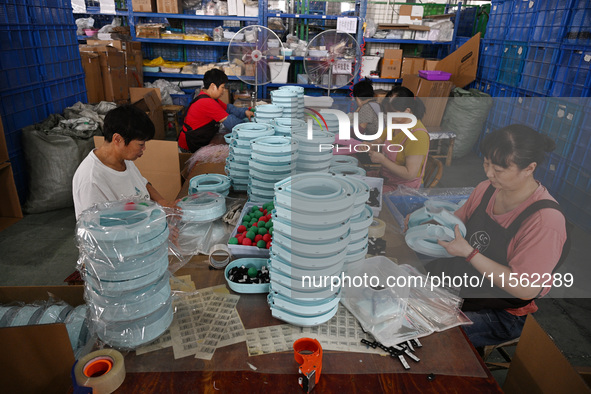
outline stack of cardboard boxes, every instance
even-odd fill
[[[384,55],[381,78],[402,78],[402,85],[408,88],[418,97],[422,97],[426,107],[426,114],[422,121],[426,127],[440,126],[450,92],[455,87],[464,87],[475,80],[477,67],[480,38],[479,33],[457,50],[442,60],[436,60],[410,57],[403,58],[401,49],[387,49]],[[452,74],[449,81],[431,81],[418,76],[419,70],[436,70],[448,72]]]
[[[182,3],[181,0],[132,0],[132,5],[134,12],[174,13],[176,14],[183,13]]]
[[[86,84],[89,103],[97,103],[101,101],[112,101],[118,103],[129,100],[129,87],[143,87],[143,59],[140,43],[136,42],[113,40],[109,41],[89,40],[87,45],[79,45],[83,67],[86,75]]]

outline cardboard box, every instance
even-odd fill
[[[157,4],[156,0],[132,0],[132,5],[134,13],[135,12],[157,12]]]
[[[421,23],[424,11],[423,6],[419,5],[400,5],[398,23],[402,24],[403,23],[408,23],[419,24]]]
[[[160,89],[154,88],[129,88],[131,104],[136,106],[145,111],[153,122],[156,130],[154,139],[161,140],[165,138],[164,117],[160,93]]]
[[[88,52],[80,52],[82,64],[85,74],[85,83],[87,91],[88,103],[94,104],[105,100],[103,82],[100,61],[100,57],[98,53]]]
[[[75,360],[65,324],[48,324],[44,325],[0,328],[0,345],[2,349],[3,367],[0,371],[3,392],[12,393],[65,393],[69,391],[72,385],[70,372]],[[40,287],[24,286],[22,287],[0,287],[0,303],[20,302],[29,303],[48,300],[49,293],[73,306],[84,304],[83,292],[84,286],[46,286]]]
[[[476,75],[478,63],[480,39],[480,33],[477,34],[451,54],[437,63],[436,70],[452,73],[451,80],[457,87],[463,88],[468,85],[476,79]]]
[[[143,175],[156,189],[164,198],[170,201],[175,200],[181,188],[181,176],[180,161],[177,141],[171,141],[151,140],[146,142],[146,149],[141,157],[134,161],[134,163]],[[94,142],[96,147],[101,146],[105,138],[96,136]]]
[[[391,78],[395,79],[400,78],[401,72],[402,61],[402,57],[403,51],[399,49],[386,49],[384,53],[384,58],[382,62],[381,74],[381,78]]]
[[[94,52],[99,54],[99,60],[103,84],[104,100],[116,102],[127,101],[129,97],[128,83],[127,79],[125,61],[125,53],[110,45],[79,45],[80,52]]]
[[[418,74],[419,70],[423,70],[424,68],[425,58],[409,57],[404,57],[402,61],[401,78],[403,78],[407,75],[413,75]]]
[[[441,122],[447,103],[450,93],[454,86],[452,82],[448,81],[431,81],[421,78],[417,75],[408,75],[403,78],[402,85],[408,88],[418,97],[422,97],[424,102],[426,111],[422,121],[425,126],[439,126]]]
[[[178,14],[183,13],[183,8],[181,0],[157,0],[157,13],[165,13]],[[135,7],[134,10],[135,12]]]
[[[591,389],[563,355],[548,335],[530,314],[528,315],[521,336],[510,365],[503,387],[504,392],[508,394],[517,393],[591,393]]]
[[[20,204],[19,198],[14,180],[14,177],[11,165],[9,161],[9,156],[3,128],[1,120],[0,121],[0,189],[3,193],[0,193],[0,231],[19,221],[23,216]]]
[[[424,70],[426,70],[431,71],[436,70],[437,64],[438,66],[439,60],[437,59],[425,59],[425,63],[423,71]]]

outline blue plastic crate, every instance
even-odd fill
[[[557,188],[555,197],[560,204],[567,218],[574,223],[589,231],[591,230],[591,207],[588,202],[591,197],[591,172],[586,170],[570,160],[564,160],[562,163],[562,179]]]
[[[551,96],[560,97],[587,97],[591,96],[591,47],[585,50],[563,46],[561,48],[561,55],[557,65],[553,84],[550,91]]]
[[[43,83],[47,91],[47,95],[48,99],[46,103],[48,114],[59,114],[63,113],[64,109],[71,106],[79,101],[85,103],[87,102],[85,79],[84,73]]]
[[[478,75],[480,79],[494,82],[497,80],[503,48],[503,43],[500,41],[486,39],[482,40],[480,54],[478,69]]]
[[[0,5],[0,25],[10,24],[13,25],[25,25],[30,24],[30,19],[29,14],[27,9],[28,5],[24,1],[12,0],[4,0]]]
[[[556,148],[554,152],[562,157],[567,158],[571,151],[571,147],[577,140],[579,136],[579,127],[584,115],[584,107],[575,103],[568,101],[560,100],[553,98],[549,98],[545,100],[546,102],[546,107],[544,111],[539,131],[553,139],[556,144]]]
[[[505,41],[503,45],[502,54],[497,81],[502,84],[515,87],[519,85],[520,79],[528,49],[527,43],[525,42]]]
[[[585,116],[582,122],[581,122],[579,135],[573,146],[570,157],[573,162],[577,163],[584,169],[591,172],[591,120],[590,105],[585,112]]]
[[[37,46],[36,34],[39,34],[28,27],[14,26],[0,26],[0,91],[32,84],[39,82],[42,78],[39,71],[40,58]]]
[[[208,63],[215,62],[219,62],[222,58],[227,56],[227,47],[220,47],[210,46],[206,47],[192,46],[186,46],[186,61],[193,62],[203,62]]]
[[[40,122],[49,116],[46,105],[48,99],[46,89],[40,84],[33,85],[4,91],[0,93],[0,113],[4,127],[7,133],[13,131],[19,130],[26,126]]]
[[[474,33],[474,27],[479,9],[479,6],[473,6],[471,7],[463,7],[461,11],[460,22],[458,26],[457,33],[458,36],[468,37],[472,37]],[[452,18],[452,22],[456,23],[455,22],[455,18]]]
[[[532,27],[531,41],[535,42],[554,43],[560,44],[565,37],[569,18],[572,0],[537,0],[536,5],[537,15],[535,23]]]
[[[588,0],[575,0],[572,7],[569,20],[567,24],[565,41],[564,39],[563,43],[581,46],[591,46],[591,2]]]
[[[514,0],[512,7],[511,17],[507,27],[506,37],[515,41],[529,41],[532,27],[535,25],[536,13],[535,1],[529,0]]]
[[[510,124],[512,114],[515,107],[515,102],[517,97],[520,96],[520,92],[516,89],[512,87],[506,86],[496,83],[490,83],[490,92],[485,92],[493,96],[493,104],[489,112],[488,121],[496,128],[501,128]]]
[[[454,51],[456,50],[467,42],[472,37],[470,36],[458,36],[457,35],[456,40],[453,45],[454,49]]]
[[[519,87],[525,90],[543,95],[547,95],[552,85],[557,62],[560,54],[560,47],[547,45],[541,46],[536,46],[530,45],[524,65],[520,82]]]
[[[416,195],[401,195],[391,194],[386,197],[386,203],[392,215],[399,225],[401,229],[404,227],[404,218],[409,214],[424,206],[425,201],[428,199],[457,203],[468,198],[474,188],[468,188],[462,188],[420,189]],[[418,193],[426,194],[424,196]]]
[[[186,108],[190,103],[194,95],[190,94],[171,94],[173,105],[181,105]]]
[[[142,45],[142,50],[144,59],[154,59],[160,57],[166,60],[171,61],[186,61],[184,54],[183,45],[171,44],[153,44],[149,45]]]
[[[539,163],[534,173],[534,178],[549,190],[551,194],[557,194],[559,186],[562,182],[563,177],[561,172],[564,168],[563,162],[565,159],[553,153],[546,155],[545,160],[541,163]]]
[[[75,25],[75,21],[73,15],[71,5],[67,7],[49,7],[46,2],[41,2],[46,4],[41,5],[29,4],[28,7],[28,11],[31,23],[35,25],[40,25],[44,26],[53,25],[58,25],[62,26],[69,25]]]
[[[487,39],[503,40],[506,38],[507,30],[510,20],[513,4],[510,0],[503,2],[493,2],[491,5],[491,9],[489,18],[485,35]]]
[[[546,106],[546,98],[540,96],[536,97],[532,96],[521,95],[516,97],[513,103],[514,104],[510,120],[510,124],[524,124],[537,130],[540,126]]]

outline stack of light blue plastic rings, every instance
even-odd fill
[[[292,138],[298,141],[299,145],[299,150],[296,168],[296,173],[317,172],[328,172],[333,156],[333,151],[332,146],[335,140],[335,135],[331,133],[323,131],[314,131],[311,140],[306,133],[297,133],[292,135]]]
[[[86,344],[89,338],[87,319],[88,306],[85,304],[73,308],[69,305],[64,303],[53,304],[14,306],[0,306],[0,328],[42,324],[64,323],[68,332],[71,344],[74,352]]]
[[[272,200],[274,196],[274,184],[294,174],[298,152],[298,142],[289,137],[283,136],[271,136],[267,137],[260,137],[251,141],[251,159],[249,165],[250,184],[248,188],[249,201],[264,202]]]
[[[270,251],[270,274],[271,282],[268,300],[274,317],[299,326],[312,326],[326,322],[335,314],[338,307],[340,287],[322,278],[341,275],[351,240],[351,218],[356,208],[356,193],[355,186],[343,177],[319,173],[297,174],[275,184],[275,193],[273,218],[274,228],[273,241]],[[306,277],[310,277],[314,281],[303,281]]]
[[[312,123],[313,131],[327,131],[334,134],[338,134],[339,130],[339,122],[337,116],[331,113],[324,113],[321,109],[320,112],[321,118],[313,119]]]
[[[272,120],[278,117],[283,117],[283,108],[277,105],[271,104],[267,104],[265,105],[260,105],[256,106],[255,115],[255,123],[261,123],[270,124]]]
[[[229,190],[231,186],[231,182],[230,178],[221,174],[201,174],[203,175],[198,175],[190,179],[188,194],[193,194],[199,192],[209,191],[218,193],[226,197],[229,194]]]
[[[295,86],[291,87],[285,86],[277,90],[271,92],[271,99],[273,104],[283,108],[283,113],[282,117],[289,118],[304,119],[304,88]]]
[[[214,192],[198,192],[185,197],[179,201],[178,205],[182,210],[182,221],[186,223],[205,223],[214,221],[222,217],[226,211],[226,203],[224,195]]]
[[[82,213],[77,225],[77,235],[80,252],[80,262],[84,264],[85,298],[90,309],[90,319],[92,327],[102,341],[114,347],[127,348],[134,348],[154,340],[166,330],[172,321],[171,291],[169,282],[168,263],[168,239],[169,231],[164,210],[158,205],[150,201],[128,202],[121,201],[101,204]]]
[[[301,133],[307,133],[307,125],[305,121],[300,119],[290,118],[275,118],[271,124],[273,125],[275,131],[275,135],[283,136],[287,136],[291,137],[292,134]]]
[[[271,136],[274,135],[274,130],[271,124],[261,123],[243,123],[234,127],[231,135],[230,142],[229,155],[226,161],[225,172],[230,177],[234,190],[239,191],[246,191],[249,183],[249,162],[251,155],[250,141],[259,137]]]

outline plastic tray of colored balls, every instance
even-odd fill
[[[261,205],[257,203],[247,202],[243,209],[238,224],[231,234],[228,243],[228,247],[232,255],[236,257],[245,257],[268,258],[273,235],[273,223],[271,218],[274,207],[273,202],[268,202]]]

